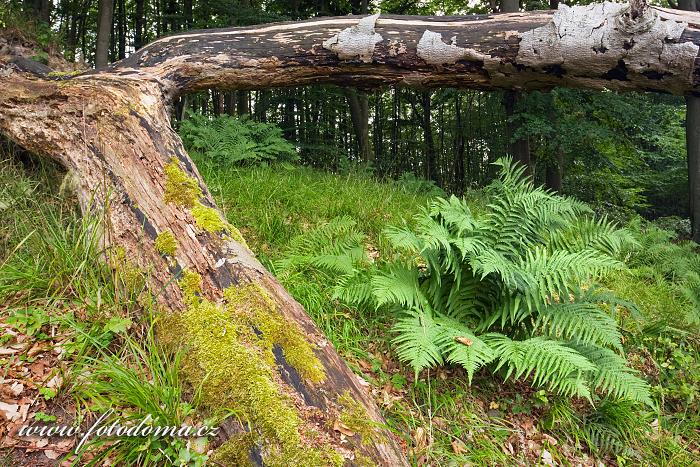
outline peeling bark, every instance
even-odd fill
[[[159,39],[124,60],[105,69],[70,78],[53,78],[21,71],[15,64],[0,60],[0,132],[30,150],[53,158],[80,175],[81,205],[85,211],[106,208],[108,227],[106,242],[123,247],[130,262],[150,274],[150,286],[165,311],[180,312],[187,306],[183,291],[174,279],[184,269],[202,275],[201,298],[216,304],[223,303],[224,290],[254,282],[263,288],[285,320],[302,330],[326,373],[323,383],[304,381],[279,355],[276,362],[280,392],[290,396],[305,426],[315,426],[351,466],[363,456],[380,465],[408,465],[393,435],[385,431],[381,442],[362,444],[356,436],[343,445],[332,427],[339,410],[339,394],[349,394],[367,409],[367,418],[382,423],[381,415],[368,394],[301,307],[262,266],[243,243],[219,228],[208,232],[194,216],[192,206],[166,202],[167,168],[172,163],[192,182],[198,205],[215,209],[214,201],[170,124],[168,106],[180,95],[208,88],[245,90],[326,82],[367,88],[391,84],[426,87],[449,86],[488,89],[539,89],[560,86],[630,90],[653,90],[700,96],[700,68],[696,58],[700,41],[700,15],[650,7],[638,20],[624,19],[624,7],[608,3],[583,7],[562,7],[556,12],[539,12],[463,17],[345,17],[209,31],[192,31]],[[156,237],[170,231],[179,243],[174,257],[163,257],[155,248]],[[260,452],[250,458],[260,462]]]

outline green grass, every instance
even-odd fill
[[[195,156],[195,160],[210,189],[231,223],[240,229],[249,244],[256,253],[272,259],[278,259],[282,250],[294,237],[336,217],[349,216],[357,222],[358,229],[367,235],[370,244],[380,247],[379,233],[389,224],[399,223],[404,219],[410,219],[420,206],[424,206],[429,198],[424,194],[414,194],[398,183],[381,183],[362,173],[352,173],[332,176],[313,169],[283,164],[277,165],[239,168],[209,165]]]
[[[139,421],[149,413],[160,425],[179,426],[183,423],[196,425],[195,407],[186,401],[193,400],[193,395],[186,392],[178,373],[181,354],[166,349],[156,342],[152,327],[145,318],[151,317],[153,298],[145,289],[146,276],[128,263],[119,248],[104,248],[100,240],[105,228],[101,217],[81,217],[74,199],[58,193],[63,173],[54,165],[30,158],[24,167],[12,153],[3,153],[0,146],[0,298],[0,319],[30,339],[54,345],[53,337],[60,340],[65,353],[57,370],[65,382],[58,391],[38,391],[46,401],[63,395],[76,400],[78,420],[93,420],[109,408],[114,409],[121,423]],[[100,465],[106,456],[121,465],[201,465],[205,458],[206,444],[181,439],[128,437],[118,439],[94,438],[80,455],[89,452],[88,465]],[[29,363],[37,357],[21,356]],[[142,334],[138,330],[144,321],[146,329]],[[3,335],[1,344],[13,337]]]

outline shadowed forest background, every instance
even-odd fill
[[[175,126],[191,112],[209,116],[234,115],[279,125],[285,138],[296,145],[300,163],[338,173],[362,164],[378,176],[396,179],[413,176],[430,182],[449,193],[461,194],[467,189],[485,186],[495,176],[490,164],[506,153],[528,164],[536,183],[592,203],[599,210],[613,209],[616,214],[636,212],[648,218],[675,216],[688,218],[688,205],[683,98],[656,94],[634,94],[556,89],[551,92],[489,92],[446,89],[422,90],[391,88],[367,91],[329,86],[310,87],[253,91],[212,91],[180,98],[173,109]],[[100,61],[104,52],[109,62],[117,61],[155,38],[187,30],[247,25],[333,15],[358,14],[380,10],[387,14],[463,14],[556,8],[557,3],[528,2],[520,6],[509,1],[489,3],[384,1],[379,5],[369,5],[365,2],[274,2],[105,0],[61,1],[49,7],[46,0],[21,4],[10,2],[10,11],[31,11],[52,24],[39,27],[39,38],[48,41],[56,32],[63,42],[58,46],[65,57],[90,65]],[[107,25],[99,40],[100,11]]]
[[[176,99],[170,119],[228,221],[237,227],[252,251],[304,307],[373,396],[412,465],[648,465],[691,466],[700,463],[700,340],[700,254],[690,235],[685,98],[663,94],[561,89],[528,92],[386,87],[372,90],[322,85],[250,91],[212,89]],[[159,317],[144,271],[130,269],[118,249],[103,250],[96,232],[105,220],[81,215],[64,169],[0,138],[0,379],[0,415],[9,423],[0,430],[0,465],[58,465],[62,460],[94,465],[245,465],[256,459],[231,443],[128,439],[113,443],[98,438],[77,456],[71,440],[23,440],[13,436],[23,414],[36,422],[84,423],[109,406],[130,421],[149,414],[164,424],[223,422],[228,418],[255,419],[249,412],[212,410],[179,373],[188,352],[157,338]],[[349,2],[330,0],[0,0],[0,56],[26,56],[24,65],[57,79],[115,62],[160,37],[189,30],[249,25],[346,14],[457,15],[557,8],[559,2],[393,0]],[[354,437],[376,441],[351,404],[333,428],[338,438]],[[159,235],[155,245],[163,257],[174,256],[177,239]],[[663,6],[690,9],[696,6],[663,2]],[[330,458],[313,465],[334,465]]]

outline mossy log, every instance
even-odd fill
[[[215,455],[223,463],[241,461],[270,465],[407,465],[405,454],[390,431],[376,428],[384,422],[372,399],[298,303],[255,258],[238,231],[221,216],[212,197],[169,122],[169,106],[178,95],[208,88],[247,89],[326,83],[368,88],[390,84],[429,87],[448,86],[488,89],[544,89],[558,86],[658,91],[700,96],[700,63],[697,58],[700,41],[700,14],[650,7],[633,16],[626,5],[606,3],[550,11],[463,17],[410,17],[386,16],[323,18],[308,21],[208,31],[194,31],[162,38],[106,69],[73,76],[55,76],[0,60],[0,132],[28,150],[54,158],[77,175],[83,211],[103,211],[107,217],[104,242],[122,247],[130,263],[147,272],[162,309],[171,316],[173,335],[191,345],[185,367],[194,384],[204,377],[209,406],[232,406],[250,425],[250,431],[236,425],[224,431],[230,439]],[[369,423],[343,444],[333,426],[338,419],[345,424],[364,418]]]

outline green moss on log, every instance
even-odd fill
[[[216,233],[228,230],[228,224],[217,210],[213,208],[205,206],[201,203],[197,203],[192,209],[191,212],[195,220],[197,226],[204,231],[211,233]]]
[[[192,208],[202,196],[202,192],[196,179],[187,175],[180,167],[178,159],[173,157],[170,163],[165,166],[166,180],[165,187],[164,200],[169,203]]]
[[[298,371],[303,378],[315,383],[322,382],[325,378],[324,370],[305,337],[294,323],[288,322],[278,311],[275,303],[261,286],[255,283],[251,283],[244,286],[228,288],[225,292],[224,296],[237,321],[243,323],[260,331],[259,344],[263,346],[269,358],[273,360],[272,349],[275,344],[280,347],[287,362]]]
[[[232,410],[250,427],[251,431],[224,444],[214,454],[213,458],[223,465],[245,465],[251,446],[258,448],[267,466],[285,466],[297,464],[312,467],[343,465],[343,459],[330,444],[319,441],[319,435],[310,429],[306,429],[292,399],[284,393],[274,377],[276,366],[272,349],[275,344],[280,345],[288,361],[309,381],[321,381],[325,376],[322,365],[296,326],[284,319],[262,287],[252,284],[226,289],[224,303],[218,304],[201,297],[201,275],[185,269],[179,283],[185,296],[186,310],[177,317],[177,322],[161,329],[165,332],[175,332],[180,343],[188,347],[183,367],[183,373],[187,379],[201,388],[202,405],[212,411]]]
[[[156,249],[160,254],[170,256],[174,256],[176,252],[177,248],[177,242],[172,232],[168,231],[161,232],[156,238],[155,244]]]

